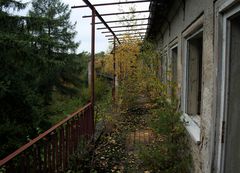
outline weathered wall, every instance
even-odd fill
[[[160,36],[158,36],[159,40],[157,41],[163,43],[158,45],[162,47],[162,48],[166,47],[170,48],[173,40],[177,41],[178,45],[178,81],[182,87],[183,83],[183,68],[186,68],[182,66],[184,57],[184,39],[182,34],[198,17],[202,15],[204,16],[203,27],[203,51],[202,86],[202,102],[201,129],[201,142],[199,145],[195,144],[190,138],[191,147],[193,155],[194,165],[193,172],[198,173],[210,173],[212,168],[212,164],[214,140],[214,122],[213,105],[215,76],[214,73],[214,59],[213,48],[214,26],[214,4],[213,0],[186,0],[185,12],[181,1],[177,1],[172,7],[167,17],[170,22],[170,28],[166,22],[162,27],[163,39],[162,41]]]

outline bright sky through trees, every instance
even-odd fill
[[[79,9],[72,9],[71,18],[70,18],[72,22],[73,23],[77,22],[76,28],[77,34],[75,40],[81,43],[77,51],[78,52],[86,51],[90,52],[91,40],[91,18],[87,18],[83,19],[82,16],[91,14],[91,12],[89,8],[81,8]],[[148,2],[146,3],[138,3],[133,5],[127,4],[119,6],[120,5],[110,6],[96,7],[100,14],[103,13],[114,13],[119,12],[120,9],[128,12],[130,7],[136,7],[134,8],[138,11],[147,10],[149,9],[149,4]],[[107,51],[109,47],[109,44],[107,39],[104,34],[100,33],[104,30],[98,31],[100,30],[96,30],[96,52]],[[85,5],[83,1],[81,0],[62,0],[62,1],[70,6],[70,7],[76,5]],[[88,0],[93,4],[104,3],[124,1],[130,1],[128,0]],[[105,21],[112,20],[117,20],[124,16],[125,15],[121,15],[117,16],[104,16]],[[143,13],[141,14],[136,14],[136,18],[148,17],[150,13]],[[20,13],[23,15],[26,15],[28,8],[24,11]],[[110,26],[121,25],[118,23],[114,23],[116,24],[109,24]],[[31,2],[31,0],[22,0],[22,2]],[[97,25],[97,27],[103,27],[103,25]],[[97,18],[96,22],[100,21]],[[144,21],[145,24],[148,21]],[[116,30],[120,30],[121,28],[119,29],[114,29]],[[146,26],[143,27],[146,28]]]

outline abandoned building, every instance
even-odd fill
[[[178,93],[181,105],[182,117],[185,122],[186,129],[189,133],[189,138],[194,164],[193,172],[198,173],[236,173],[240,172],[240,145],[238,124],[240,123],[239,115],[240,111],[240,82],[239,78],[240,70],[240,62],[238,58],[240,57],[240,2],[237,0],[167,0],[163,1],[153,1],[150,6],[152,19],[148,31],[148,38],[154,39],[162,56],[162,68],[160,69],[163,82],[166,78],[167,71],[171,71],[174,77],[171,80],[178,82]]]
[[[240,123],[240,63],[240,42],[240,0],[149,0],[150,4],[149,10],[150,14],[148,19],[146,38],[152,40],[156,43],[157,47],[156,51],[160,52],[160,60],[161,64],[159,70],[160,80],[164,82],[171,81],[177,84],[177,89],[176,94],[179,101],[179,107],[182,114],[181,118],[188,133],[188,139],[193,162],[192,173],[240,173],[240,136],[238,132],[238,126]],[[0,172],[6,169],[6,172],[12,172],[19,171],[20,167],[22,172],[27,172],[31,169],[37,172],[64,172],[68,166],[69,157],[75,152],[80,142],[80,138],[83,137],[90,141],[94,135],[94,103],[95,99],[94,90],[94,79],[95,39],[95,16],[109,31],[104,33],[110,33],[114,40],[113,53],[115,57],[115,39],[120,43],[117,37],[91,3],[87,0],[83,0],[86,5],[78,7],[88,7],[92,10],[92,15],[86,17],[92,17],[91,61],[89,64],[89,82],[91,79],[91,100],[88,104],[24,145],[13,153],[2,160],[0,160]],[[117,81],[116,80],[115,71],[113,77],[106,76],[109,80],[113,80],[114,92]],[[18,159],[18,164],[14,164],[14,159]],[[114,59],[114,71],[115,69],[115,58]],[[5,169],[1,169],[2,165]]]

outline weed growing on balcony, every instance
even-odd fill
[[[156,133],[156,139],[147,145],[140,145],[139,148],[138,156],[141,161],[142,166],[151,172],[178,173],[185,173],[189,172],[189,168],[191,165],[191,158],[187,146],[188,142],[186,138],[185,129],[180,119],[179,102],[175,92],[170,91],[177,91],[176,84],[172,82],[169,76],[171,76],[171,71],[167,72],[166,81],[160,81],[158,74],[158,70],[162,63],[156,59],[161,59],[159,54],[153,52],[156,52],[155,46],[150,43],[146,43],[142,46],[142,50],[137,57],[137,60],[127,77],[123,78],[120,87],[120,98],[121,100],[120,105],[122,109],[128,112],[135,111],[147,104],[149,107],[148,111],[141,109],[140,113],[148,114],[147,121],[149,127]],[[135,116],[139,116],[137,113]]]
[[[97,143],[92,155],[86,155],[84,165],[88,165],[88,169],[99,173],[104,172],[125,172],[178,173],[188,173],[191,161],[187,146],[187,140],[185,136],[185,130],[181,121],[180,122],[179,104],[176,85],[167,77],[167,81],[161,82],[159,78],[158,68],[160,70],[161,63],[159,59],[160,54],[155,51],[155,46],[149,42],[142,45],[137,42],[131,42],[118,47],[117,56],[117,69],[118,84],[117,91],[116,110],[111,109],[111,89],[105,95],[96,105],[96,114],[99,122],[104,121],[105,131]],[[112,75],[111,63],[102,58],[103,66],[98,70],[104,73]],[[111,59],[111,55],[107,55],[107,59]],[[96,91],[100,91],[104,88],[100,85],[101,89]],[[142,46],[141,50],[138,46]]]
[[[185,173],[189,172],[189,169],[191,165],[191,158],[188,149],[188,145],[187,147],[188,142],[185,135],[185,130],[181,121],[180,120],[180,113],[176,111],[176,107],[171,103],[166,102],[163,107],[163,102],[157,102],[155,109],[151,111],[150,115],[148,118],[148,124],[154,131],[157,135],[156,139],[149,144],[149,146],[140,146],[139,155],[143,165],[153,172],[176,173]]]

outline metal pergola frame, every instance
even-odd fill
[[[137,19],[132,19],[120,20],[106,21],[104,22],[109,23],[119,23],[123,22],[136,21],[148,20],[151,18],[135,18]],[[102,22],[96,22],[95,24],[97,25],[98,24],[102,24]]]
[[[115,33],[121,32],[125,32],[138,31],[142,31],[148,29],[146,28],[139,28],[137,29],[132,29],[120,30],[112,31]],[[103,31],[102,33],[104,34],[108,33],[112,33],[109,31]]]
[[[144,38],[145,35],[138,35],[140,36],[129,37],[131,38],[125,37],[123,36],[119,37],[119,40],[134,39],[135,38]],[[108,38],[108,40],[114,40],[114,38]]]
[[[144,26],[148,26],[148,24],[123,25],[115,26],[110,27],[108,24],[112,23],[116,23],[132,21],[142,21],[147,20],[148,22],[151,18],[143,18],[131,19],[121,20],[105,21],[102,16],[120,15],[129,14],[143,13],[152,12],[148,10],[138,11],[131,11],[127,12],[111,13],[101,14],[97,11],[95,7],[104,6],[116,5],[127,4],[133,4],[146,2],[150,2],[153,0],[132,0],[125,2],[113,2],[98,4],[92,4],[87,0],[83,0],[83,2],[87,5],[75,6],[71,7],[74,9],[79,8],[85,8],[87,7],[91,9],[92,13],[93,14],[89,15],[83,16],[83,18],[92,18],[92,22],[91,23],[92,27],[91,36],[91,80],[90,84],[91,96],[91,101],[93,108],[94,108],[95,98],[94,87],[95,89],[94,77],[95,77],[94,73],[95,55],[95,29],[96,31],[95,25],[99,24],[103,24],[105,26],[96,29],[100,30],[104,30],[105,29],[109,31],[103,31],[102,33],[104,34],[111,33],[111,35],[105,35],[105,37],[110,37],[112,38],[108,38],[108,42],[113,43],[113,64],[114,72],[112,94],[113,100],[115,103],[116,92],[115,94],[116,88],[115,90],[116,84],[116,43],[117,41],[119,45],[123,41],[129,40],[128,41],[139,39],[143,39],[145,36],[145,32],[140,32],[144,30],[146,31],[147,28],[139,28],[120,30],[113,31],[112,28],[126,28]],[[124,39],[124,35],[129,36],[134,38]],[[96,16],[100,21],[101,22],[96,22],[95,20]],[[117,34],[115,33],[119,33],[120,32],[129,32],[127,33],[123,33]],[[132,31],[137,31],[134,33],[130,32]],[[94,109],[93,110],[92,108],[93,114],[94,116]],[[94,117],[92,121],[94,124]],[[123,37],[118,37],[121,36]]]
[[[143,13],[152,12],[148,10],[143,10],[145,11],[133,11],[125,12],[113,13],[109,13],[101,14],[101,16],[105,16],[118,15],[130,14]],[[93,16],[94,15],[85,15],[87,16],[83,16],[83,18],[89,18]]]
[[[146,23],[148,24],[143,24],[129,25],[125,25],[113,26],[110,28],[127,28],[141,26],[147,26],[150,24]],[[103,30],[108,28],[105,27],[100,27],[102,28],[97,28],[97,30]]]
[[[96,7],[97,6],[104,6],[115,5],[126,4],[141,3],[145,2],[149,2],[152,0],[140,0],[136,1],[131,1],[121,2],[107,3],[95,4],[91,4]],[[89,6],[87,5],[84,5],[80,6],[74,6],[71,8],[84,8]]]
[[[131,36],[138,35],[145,34],[145,32],[138,32],[134,33],[124,33],[116,34],[116,36]],[[113,35],[105,35],[105,37],[113,37]]]
[[[118,38],[122,41],[124,41],[138,39],[144,39],[145,36],[140,37],[142,36],[137,36],[139,37],[128,38],[124,38],[126,37]],[[113,38],[109,38],[108,41],[113,41],[115,39]]]

